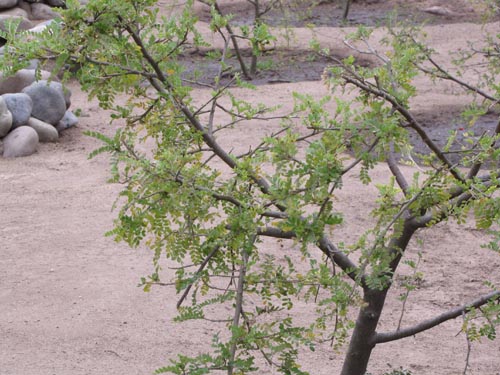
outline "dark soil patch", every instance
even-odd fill
[[[470,156],[478,153],[476,151],[467,152],[473,145],[469,142],[471,139],[475,141],[479,140],[481,136],[488,135],[493,135],[499,121],[499,114],[490,113],[480,117],[473,125],[469,125],[454,109],[437,107],[431,112],[417,114],[417,117],[429,137],[438,147],[443,148],[446,144],[450,135],[456,134],[455,138],[450,149],[450,152],[446,153],[447,158],[454,164],[460,164],[461,159],[465,156]],[[414,148],[414,153],[426,155],[430,153],[430,149],[421,139],[415,131],[410,130],[410,140]],[[419,160],[417,156],[414,160]]]
[[[440,5],[450,12],[444,15],[431,14],[425,11],[429,6],[428,2],[421,0],[412,1],[394,0],[374,0],[354,1],[351,5],[347,22],[342,19],[342,1],[331,1],[325,0],[316,5],[311,5],[320,1],[291,0],[286,4],[271,10],[263,16],[263,20],[269,25],[275,27],[305,27],[309,25],[335,27],[360,25],[371,26],[379,26],[384,24],[392,17],[396,16],[396,20],[406,20],[416,24],[425,23],[429,25],[440,24],[448,24],[462,22],[480,23],[485,15],[474,11],[466,0],[458,0],[453,2],[447,1],[433,1],[432,5]],[[254,11],[252,4],[246,0],[236,0],[219,4],[223,14],[232,16],[231,24],[240,26],[252,24]],[[201,21],[210,22],[210,12],[208,6],[201,9],[198,15]]]
[[[320,55],[310,50],[288,49],[273,49],[258,57],[258,70],[255,76],[249,83],[256,85],[310,81],[320,81],[326,67],[331,64],[331,59]],[[208,56],[215,51],[203,51],[197,50],[179,57],[184,69],[183,78],[201,85],[213,85],[220,68],[219,60]],[[242,73],[234,52],[230,52],[225,61],[227,67],[223,72],[221,83],[226,84],[233,78],[236,73]],[[242,49],[241,52],[246,65],[250,66],[251,54],[251,49]],[[370,60],[357,59],[356,63],[361,66],[370,66]],[[346,58],[347,56],[335,56],[339,58]]]

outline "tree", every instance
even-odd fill
[[[261,0],[246,0],[253,8],[253,21],[251,27],[244,25],[240,27],[241,31],[240,36],[235,32],[231,24],[232,14],[224,14],[216,0],[197,0],[201,3],[211,7],[211,28],[215,31],[225,40],[226,44],[231,42],[240,67],[242,76],[248,80],[252,80],[255,76],[257,72],[257,60],[265,46],[276,39],[269,33],[268,26],[263,22],[262,17],[274,8],[278,7],[280,0],[263,1]],[[251,57],[250,68],[246,64],[238,42],[239,39],[247,40],[251,48]],[[226,29],[227,35],[221,30]]]
[[[56,68],[77,65],[76,76],[90,96],[98,98],[102,108],[113,110],[113,120],[126,120],[112,138],[93,132],[89,133],[105,143],[90,156],[105,152],[112,153],[112,179],[124,184],[116,227],[110,234],[132,246],[147,245],[153,250],[154,272],[141,280],[145,291],[156,285],[173,285],[180,295],[178,321],[205,319],[226,325],[227,335],[213,337],[213,352],[193,357],[182,356],[156,373],[201,374],[223,370],[231,375],[258,371],[258,357],[284,374],[304,374],[297,361],[300,347],[313,347],[316,340],[328,339],[338,345],[349,342],[341,375],[364,375],[374,346],[415,334],[462,315],[485,317],[480,326],[471,321],[467,327],[479,336],[495,337],[495,327],[500,321],[499,288],[491,283],[491,292],[414,326],[389,332],[376,331],[386,298],[412,237],[418,232],[447,220],[470,222],[473,212],[477,226],[489,232],[492,240],[485,245],[497,253],[500,249],[499,146],[500,121],[492,132],[475,136],[471,130],[459,150],[451,135],[448,143],[441,147],[431,139],[411,108],[411,99],[418,94],[412,82],[417,75],[449,81],[476,97],[475,104],[464,106],[464,114],[472,121],[496,107],[500,97],[498,82],[500,47],[498,36],[486,39],[485,46],[462,55],[455,74],[435,62],[432,50],[420,41],[417,27],[388,28],[389,54],[380,54],[369,44],[370,31],[362,28],[350,37],[349,45],[378,61],[373,67],[360,67],[352,57],[342,60],[330,56],[333,65],[325,70],[325,80],[335,96],[336,108],[332,114],[325,108],[331,97],[319,101],[297,92],[293,113],[274,115],[266,105],[252,105],[237,98],[232,85],[249,86],[237,78],[224,82],[221,69],[213,81],[210,98],[201,104],[192,99],[192,86],[182,78],[181,54],[189,47],[207,46],[196,28],[190,1],[176,17],[159,19],[154,0],[91,0],[85,8],[69,0],[61,22],[55,22],[41,35],[32,35],[23,42],[8,33],[2,33],[8,44],[1,66],[8,72],[23,67],[27,58],[56,58]],[[370,170],[377,163],[386,163],[392,174],[381,187],[373,214],[373,224],[350,246],[335,237],[335,228],[343,222],[343,212],[338,212],[333,197],[342,187],[343,176],[359,167],[359,180],[370,185]],[[280,117],[283,128],[254,143],[245,153],[237,154],[217,136],[246,121],[264,121]],[[411,151],[409,132],[416,134],[427,147],[430,153],[417,156],[425,169],[407,180],[396,161],[400,155]],[[317,308],[317,319],[304,326],[294,320],[293,309],[298,300],[307,300]],[[470,66],[469,61],[479,57],[484,68],[480,83],[467,82],[459,73]],[[283,254],[269,254],[261,243],[267,237],[283,243]],[[286,254],[292,245],[298,245],[304,262],[295,262]],[[164,258],[179,264],[174,275],[165,275]],[[232,309],[228,316],[215,307],[224,304]],[[141,144],[146,138],[154,145],[145,152]],[[342,90],[356,93],[353,100],[341,95]],[[125,104],[114,101],[120,93],[128,98]],[[221,54],[221,65],[229,48],[227,43]]]

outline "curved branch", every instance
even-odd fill
[[[376,334],[373,340],[373,344],[377,344],[389,342],[415,335],[434,327],[444,322],[458,317],[465,313],[465,314],[472,308],[477,308],[491,301],[495,300],[500,301],[500,291],[497,290],[483,296],[470,303],[453,309],[433,318],[424,321],[413,326],[402,329],[397,331],[381,333]]]
[[[391,104],[395,109],[398,112],[404,117],[410,127],[416,131],[422,140],[434,153],[442,163],[448,167],[448,169],[455,179],[463,183],[464,179],[456,169],[454,165],[448,160],[442,151],[430,138],[422,126],[408,110],[398,102],[396,98],[386,92],[375,87],[368,83],[361,80],[358,76],[354,75],[354,78],[344,75],[342,78],[347,82],[357,87],[363,91],[385,100]],[[349,70],[349,74],[353,74],[353,72]]]
[[[321,251],[331,259],[355,282],[360,283],[359,275],[360,269],[347,255],[340,250],[324,235],[317,243],[317,245]],[[276,227],[267,226],[259,229],[258,228],[257,235],[277,238],[286,239],[292,239],[297,237],[296,233],[292,231],[284,231]]]

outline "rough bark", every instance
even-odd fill
[[[383,308],[388,289],[381,291],[374,291],[369,289],[365,289],[363,299],[364,303],[359,312],[356,322],[355,328],[353,332],[342,370],[341,375],[365,375],[367,367],[372,351],[375,346],[374,339],[376,335],[376,330]]]
[[[375,290],[371,289],[365,284],[363,288],[363,305],[359,311],[355,326],[344,362],[341,375],[365,375],[371,354],[376,344],[377,333],[376,330],[385,302],[386,296],[391,286],[390,282],[383,290]],[[392,259],[390,266],[393,275],[397,267],[408,244],[417,228],[410,220],[406,220],[401,233],[398,237],[391,239],[387,247],[387,253]]]

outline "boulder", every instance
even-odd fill
[[[17,6],[18,2],[18,0],[0,0],[0,9],[7,9],[12,8]]]
[[[56,125],[63,117],[66,111],[66,102],[61,87],[54,82],[50,82],[44,80],[35,82],[22,90],[22,92],[28,94],[31,98],[33,102],[32,116],[51,125]]]
[[[5,94],[1,96],[4,99],[8,109],[12,115],[12,128],[16,128],[23,125],[27,124],[32,112],[33,104],[31,97],[26,94],[22,93],[13,93],[11,94]]]
[[[68,110],[67,110],[64,116],[63,117],[56,126],[56,129],[60,132],[66,129],[76,125],[78,124],[78,117],[72,112]]]
[[[56,128],[52,125],[44,122],[35,118],[31,117],[28,121],[28,126],[32,128],[37,132],[40,142],[56,142],[58,139],[58,132]]]
[[[42,3],[33,3],[31,4],[31,8],[32,18],[35,20],[47,20],[59,17],[59,13],[55,12],[49,5]]]
[[[11,130],[12,124],[12,115],[10,111],[9,111],[6,103],[3,97],[1,95],[0,98],[0,137],[4,137]]]
[[[3,79],[1,72],[0,75],[0,94],[11,93],[17,93],[22,91],[26,87],[32,84],[36,79],[35,74],[35,70],[29,69],[21,69],[14,75]],[[48,79],[51,75],[50,73],[45,71],[41,71],[41,75],[43,79]]]
[[[3,156],[7,158],[14,157],[18,157],[27,156],[33,154],[36,150],[39,140],[37,132],[33,128],[26,126],[22,126],[15,129],[8,134],[3,140],[4,151],[3,152]]]

